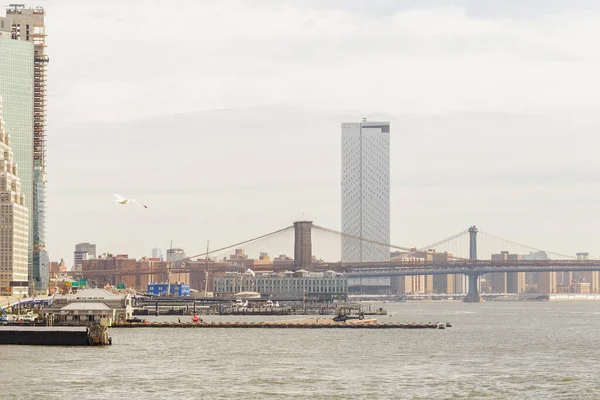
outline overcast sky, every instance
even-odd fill
[[[585,250],[598,255],[600,139],[600,3],[596,1],[325,1],[90,1],[46,1],[49,64],[48,179],[48,245],[52,261],[63,257],[70,266],[75,242],[96,242],[99,252],[127,253],[137,257],[150,254],[152,247],[167,247],[170,240],[189,254],[202,253],[209,238],[213,247],[220,247],[281,228],[303,216],[335,230],[340,228],[340,122],[366,118],[391,120],[392,243],[405,246],[422,246],[475,225],[485,231],[538,247],[569,254]],[[112,192],[147,203],[148,209],[114,205]],[[267,252],[289,251],[274,244]]]

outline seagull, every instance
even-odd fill
[[[125,205],[130,203],[131,202],[135,203],[145,208],[149,208],[147,206],[140,203],[137,200],[133,199],[127,199],[117,194],[114,194],[117,200],[116,201],[117,203]]]

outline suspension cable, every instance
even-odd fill
[[[448,242],[458,238],[468,233],[468,229],[458,233],[452,236],[434,243],[427,246],[423,246],[417,250],[423,251],[427,250],[432,249],[442,244],[444,244]]]
[[[337,234],[346,237],[363,241],[367,243],[383,246],[391,248],[403,250],[408,251],[414,251],[414,248],[409,248],[380,242],[373,240],[368,239],[353,235],[344,233],[338,231],[313,224],[313,228],[327,232]]]
[[[577,257],[563,254],[549,251],[525,245],[520,244],[516,242],[499,237],[488,233],[487,232],[479,231],[480,234],[484,234],[493,239],[499,240],[507,243],[539,252],[542,252],[559,256],[572,259],[577,259]]]
[[[181,260],[176,261],[180,263],[188,261],[191,261],[192,258],[196,258],[204,256],[208,257],[207,256],[211,254],[216,253],[236,247],[244,245],[251,242],[255,241],[287,231],[294,228],[293,226],[288,226],[288,227],[266,234],[247,240],[228,246],[206,252],[199,254],[187,257]]]

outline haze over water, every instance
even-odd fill
[[[600,303],[494,302],[475,304],[433,302],[429,303],[381,303],[393,317],[376,317],[381,321],[451,321],[454,327],[444,330],[207,329],[110,329],[114,345],[104,348],[67,348],[24,346],[3,346],[0,361],[0,375],[4,383],[0,389],[0,398],[59,399],[75,396],[80,399],[133,398],[155,399],[178,398],[242,398],[247,399],[312,398],[363,399],[406,398],[415,399],[448,398],[516,398],[591,399],[600,397],[600,375],[596,366],[599,359]],[[206,316],[206,320],[243,320],[244,317]],[[176,320],[178,317],[157,317],[162,320]]]

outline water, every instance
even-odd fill
[[[394,316],[376,318],[392,321],[451,321],[455,327],[444,330],[331,330],[245,329],[112,329],[113,346],[102,348],[0,346],[0,399],[104,399],[108,398],[153,399],[181,398],[250,399],[382,399],[397,398],[420,399],[442,398],[535,399],[543,398],[564,399],[600,398],[600,374],[597,367],[600,354],[600,303],[490,302],[479,304],[430,302],[420,303],[381,304]],[[217,316],[207,316],[206,320],[226,320]],[[158,317],[164,320],[176,320],[178,317]],[[228,317],[227,320],[241,320],[245,317]]]

